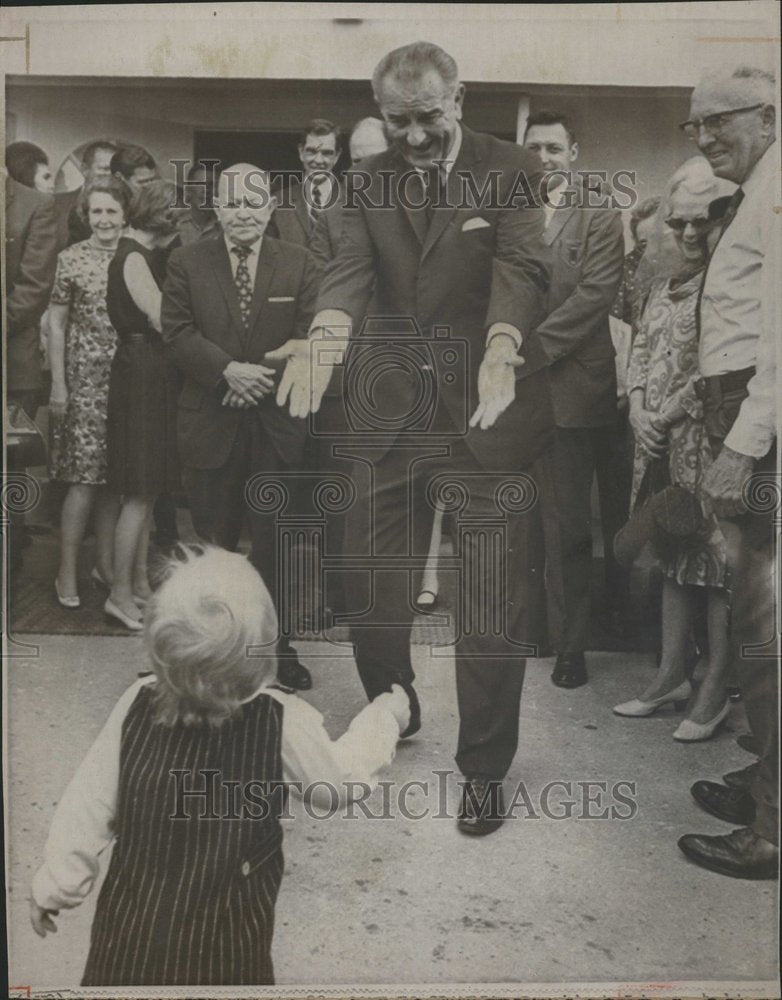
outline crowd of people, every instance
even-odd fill
[[[626,253],[622,215],[606,196],[596,208],[577,171],[577,125],[555,110],[533,112],[518,146],[472,130],[461,122],[464,91],[453,59],[436,46],[420,42],[385,55],[371,80],[381,117],[359,121],[348,138],[349,157],[370,196],[412,178],[421,196],[373,211],[377,197],[349,201],[336,170],[343,137],[332,121],[312,120],[300,136],[301,180],[283,191],[252,163],[227,166],[214,187],[204,164],[190,166],[182,208],[148,151],[99,139],[83,149],[84,187],[55,213],[47,157],[28,141],[7,147],[8,192],[26,211],[9,264],[9,397],[34,418],[42,383],[37,354],[41,316],[48,347],[51,478],[65,484],[55,599],[78,614],[79,555],[91,515],[96,539],[93,578],[106,588],[105,612],[132,632],[144,630],[154,670],[126,693],[59,806],[33,894],[33,925],[42,935],[53,927],[52,912],[79,903],[95,880],[92,858],[120,831],[101,899],[84,984],[270,982],[272,910],[281,875],[279,823],[239,825],[203,870],[254,872],[232,920],[231,880],[198,883],[200,960],[194,964],[168,940],[182,917],[173,888],[188,852],[203,850],[189,824],[180,824],[165,870],[153,870],[144,852],[167,836],[164,776],[198,758],[237,777],[376,777],[397,743],[423,726],[409,649],[414,614],[438,609],[440,538],[446,531],[464,568],[458,601],[467,622],[499,621],[497,628],[457,627],[455,651],[459,722],[456,762],[464,778],[459,830],[477,837],[499,830],[505,816],[502,783],[516,752],[525,656],[555,651],[552,682],[565,690],[588,684],[593,554],[591,488],[596,476],[605,554],[607,616],[614,629],[628,631],[629,568],[642,551],[654,558],[663,578],[660,662],[643,690],[613,709],[631,725],[669,705],[687,707],[673,738],[694,743],[714,736],[730,711],[728,687],[739,685],[757,763],[691,789],[703,809],[740,827],[724,837],[684,836],[678,846],[696,864],[742,879],[778,877],[778,737],[772,511],[753,502],[752,483],[776,470],[776,355],[769,213],[774,180],[774,80],[763,70],[742,66],[704,77],[692,93],[691,118],[680,126],[697,148],[660,194],[631,210],[632,249]],[[275,622],[286,610],[275,508],[264,502],[263,484],[282,482],[291,512],[305,514],[312,496],[293,481],[341,472],[355,484],[353,506],[327,520],[347,568],[323,600],[349,617],[358,672],[370,703],[335,748],[315,712],[269,685],[306,690],[313,678]],[[168,542],[176,538],[176,498],[186,502],[201,549],[181,553],[157,591],[149,587],[148,558],[152,520]],[[393,359],[410,340],[406,317],[416,318],[418,343],[436,344],[434,328],[447,328],[455,350],[416,356],[435,385],[425,425],[417,422],[416,379]],[[465,170],[482,191],[490,173],[499,177],[500,205],[449,205]],[[506,197],[520,173],[545,194],[540,205],[518,205]],[[74,816],[97,787],[104,804],[88,834]],[[147,950],[146,963],[117,946],[129,925]],[[536,503],[515,505],[506,492],[533,482]],[[492,562],[491,523],[502,520],[502,559]],[[150,922],[143,915],[152,896],[173,901]],[[431,486],[442,481],[463,483],[458,502]],[[254,949],[239,949],[236,934],[252,920]],[[233,553],[247,528],[252,569]],[[369,602],[362,555],[377,558]],[[294,749],[317,730],[318,754]],[[260,642],[269,656],[247,659],[242,650]],[[253,759],[231,756],[238,744],[257,747]],[[707,664],[699,683],[692,676],[700,654]],[[120,761],[106,778],[105,759]]]

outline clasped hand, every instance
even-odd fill
[[[486,349],[478,374],[478,405],[470,420],[470,427],[478,426],[483,430],[492,427],[500,415],[515,399],[515,369],[524,364],[524,358],[516,353],[515,344],[511,338],[503,335],[497,335],[490,342]]]
[[[233,361],[228,364],[222,374],[229,388],[223,399],[223,405],[235,408],[247,408],[255,406],[262,399],[273,391],[275,370],[266,366],[244,362]]]
[[[652,458],[660,458],[665,454],[667,443],[667,426],[664,420],[655,412],[639,407],[631,410],[629,419],[639,446]]]

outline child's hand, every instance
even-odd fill
[[[56,933],[57,927],[52,917],[58,915],[58,910],[48,910],[41,908],[32,898],[30,901],[30,917],[33,928],[36,934],[42,938],[45,938],[47,932]]]
[[[387,707],[394,715],[397,721],[400,733],[408,727],[410,719],[410,702],[407,694],[400,685],[394,683],[390,693],[383,694],[380,697],[387,700]]]

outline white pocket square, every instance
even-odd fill
[[[294,302],[295,298],[292,296],[275,296],[273,297],[269,297],[267,301],[271,303],[279,303]]]
[[[490,223],[481,217],[473,217],[465,222],[462,227],[462,232],[466,232],[480,228],[490,227]]]

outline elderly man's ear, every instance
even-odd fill
[[[770,134],[774,132],[775,128],[775,123],[776,115],[774,105],[765,105],[761,111],[761,115],[764,127]]]

